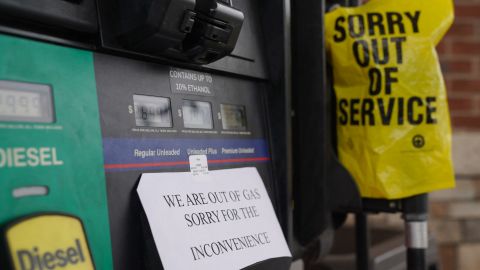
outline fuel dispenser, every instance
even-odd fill
[[[327,61],[324,36],[324,14],[335,5],[352,6],[359,5],[359,1],[302,1],[302,3],[292,2],[292,52],[293,66],[292,79],[295,92],[293,96],[293,108],[294,184],[294,230],[304,250],[306,263],[311,266],[324,255],[330,252],[333,241],[332,231],[344,224],[346,213],[356,213],[356,241],[350,243],[355,246],[357,269],[373,269],[369,252],[370,246],[370,237],[366,218],[368,213],[401,213],[405,222],[405,256],[407,269],[427,269],[426,250],[428,245],[427,224],[428,211],[426,194],[394,200],[362,198],[354,180],[338,161],[336,150],[336,133],[335,96],[332,84],[332,69]]]
[[[288,83],[285,63],[288,59],[285,4],[277,1],[197,0],[96,1],[0,0],[0,193],[0,224],[2,231],[1,269],[52,269],[56,267],[91,269],[161,269],[161,263],[154,246],[150,230],[135,191],[140,175],[145,172],[175,172],[188,171],[188,155],[207,155],[210,169],[256,167],[264,182],[285,235],[289,236],[290,198],[288,194],[290,167]],[[253,265],[248,269],[288,269],[291,258],[275,258]]]

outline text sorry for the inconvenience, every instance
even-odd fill
[[[191,193],[182,195],[180,194],[173,194],[163,195],[164,201],[169,208],[177,208],[196,206],[237,203],[243,201],[253,201],[262,199],[259,189],[250,189],[223,191]],[[206,243],[190,247],[191,252],[194,260],[199,260],[203,258],[215,256],[244,249],[268,244],[271,242],[267,232],[262,232],[249,235],[245,235]],[[254,204],[249,206],[235,207],[188,213],[184,214],[185,225],[188,227],[193,227],[212,224],[230,222],[256,218],[260,216],[257,208]]]

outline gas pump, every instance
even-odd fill
[[[394,200],[362,198],[353,179],[338,161],[336,150],[336,134],[335,97],[332,85],[332,70],[326,59],[324,34],[324,14],[334,5],[352,6],[359,5],[359,1],[303,1],[299,3],[292,3],[292,27],[293,87],[296,91],[293,97],[294,155],[294,190],[295,206],[294,213],[295,231],[300,243],[308,256],[305,258],[307,265],[312,265],[324,255],[329,253],[332,247],[333,239],[332,231],[341,226],[345,220],[346,213],[355,213],[356,227],[355,241],[350,244],[355,246],[357,269],[372,269],[370,254],[370,237],[366,218],[368,213],[401,213],[405,222],[405,256],[407,269],[427,269],[426,252],[428,246],[427,223],[427,195],[423,194],[407,198]]]
[[[54,265],[68,267],[83,264],[82,269],[161,269],[161,263],[135,190],[142,172],[180,172],[189,170],[188,155],[207,155],[210,170],[254,166],[263,180],[285,235],[291,237],[289,182],[290,166],[288,80],[285,64],[288,58],[285,5],[276,1],[186,0],[115,1],[111,0],[57,1],[22,1],[0,0],[0,153],[0,225],[2,232],[1,266],[5,269],[40,269]],[[254,264],[248,269],[288,269],[291,258],[277,258]]]

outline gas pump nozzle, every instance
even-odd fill
[[[224,57],[232,52],[238,40],[244,19],[244,13],[232,7],[230,1],[201,0],[161,1],[155,0],[147,3],[140,1],[119,1],[120,19],[118,23],[119,32],[117,38],[124,47],[137,52],[154,56],[164,56],[177,59],[196,64],[208,64]]]
[[[221,3],[214,0],[197,0],[195,8],[195,18],[192,31],[187,36],[183,43],[185,52],[191,61],[200,64],[206,64],[212,62],[221,58],[232,52],[237,42],[244,19],[244,14],[240,11],[233,8],[227,3],[223,1]]]

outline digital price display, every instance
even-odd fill
[[[245,131],[247,128],[247,122],[246,111],[245,106],[237,105],[221,104],[220,106],[221,110],[222,122],[223,129],[228,130],[236,130]]]
[[[169,98],[151,96],[141,95],[133,95],[134,104],[135,118],[136,126],[149,127],[172,127],[172,120],[170,100]]]
[[[45,123],[50,123],[54,122],[54,112],[53,105],[52,90],[49,85],[27,83],[10,81],[0,81],[0,121],[11,122],[22,122]]]
[[[183,101],[182,109],[183,119],[185,128],[202,129],[213,129],[213,123],[211,103],[207,102],[187,100]]]

